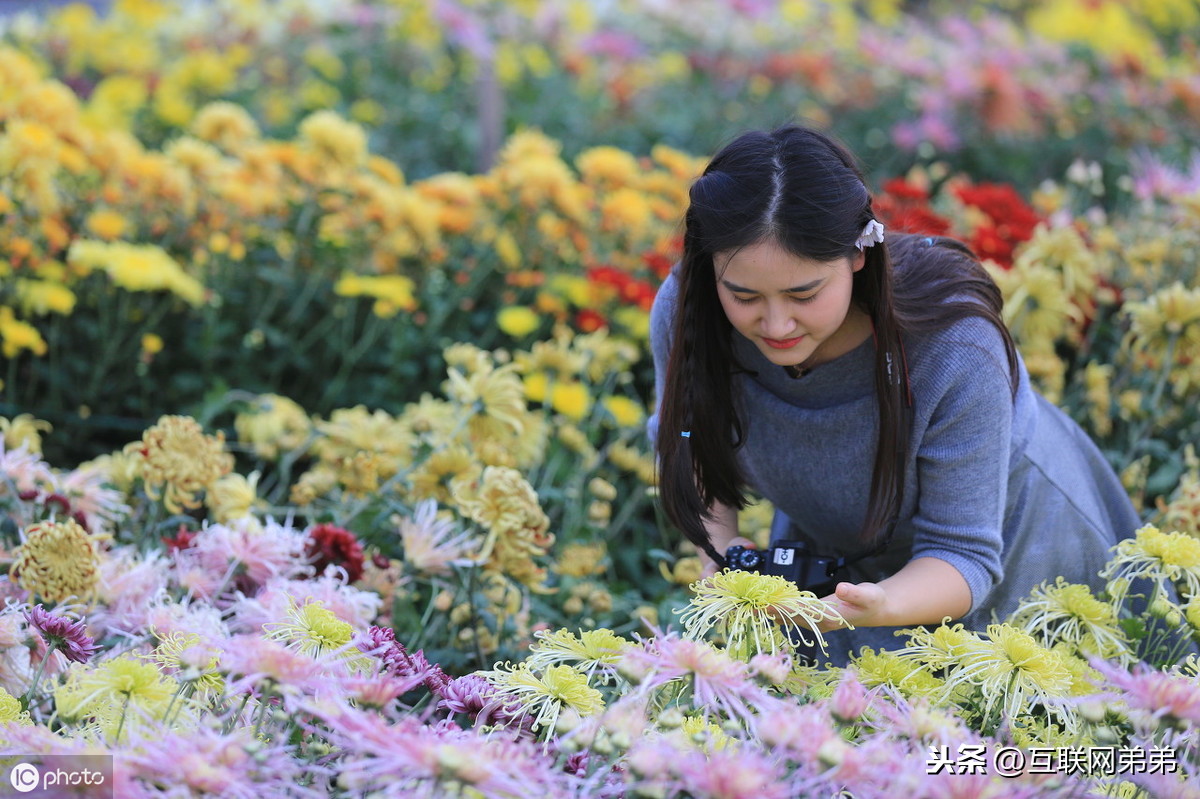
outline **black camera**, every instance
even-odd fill
[[[793,582],[801,589],[811,591],[819,597],[831,594],[840,580],[836,578],[837,573],[845,564],[845,559],[811,554],[805,542],[797,540],[782,540],[763,551],[735,545],[728,548],[725,553],[725,560],[728,568],[784,577]]]

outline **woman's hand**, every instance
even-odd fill
[[[855,627],[882,626],[911,626],[925,624],[940,624],[946,619],[954,619],[965,615],[971,608],[971,590],[960,572],[946,561],[927,556],[913,559],[895,574],[877,583],[866,582],[860,583],[839,582],[834,593],[822,598]],[[823,632],[841,627],[838,622],[832,620],[822,625]]]
[[[878,626],[886,615],[887,594],[882,586],[869,582],[859,583],[839,582],[834,593],[821,598],[838,611],[845,620],[855,627]],[[821,622],[820,628],[823,633],[846,626],[838,619]]]

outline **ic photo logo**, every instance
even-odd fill
[[[40,783],[40,773],[37,767],[33,765],[22,763],[13,767],[9,775],[10,782],[14,789],[22,793],[27,793],[37,788]]]

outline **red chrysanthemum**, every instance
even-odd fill
[[[577,328],[584,333],[591,333],[603,327],[607,327],[607,321],[603,315],[596,311],[589,309],[583,309],[578,312],[575,322]]]
[[[327,566],[332,565],[340,566],[346,573],[348,582],[352,583],[360,579],[363,573],[364,557],[362,545],[350,531],[332,524],[319,524],[309,529],[306,553],[318,576],[323,574]]]

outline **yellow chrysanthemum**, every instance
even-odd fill
[[[68,672],[66,682],[54,691],[56,707],[60,715],[68,719],[95,717],[105,732],[115,738],[119,737],[120,730],[144,715],[159,720],[174,698],[179,686],[174,678],[163,675],[157,665],[142,660],[133,655],[124,655],[104,662],[93,668],[76,668]]]
[[[593,576],[603,573],[606,567],[604,561],[607,550],[603,543],[592,544],[572,543],[560,549],[553,569],[561,575],[581,578]]]
[[[115,284],[128,291],[168,291],[194,306],[199,306],[205,301],[206,291],[201,283],[183,271],[171,256],[155,245],[136,245],[119,242],[106,243],[101,241],[81,239],[74,242],[68,252],[68,264],[86,274],[97,269],[105,269]]]
[[[532,654],[525,660],[529,667],[541,671],[555,665],[569,665],[592,678],[598,671],[611,677],[613,666],[620,660],[622,652],[631,645],[629,641],[608,629],[581,630],[578,636],[563,627],[555,632],[540,631],[535,634],[536,641],[530,648]]]
[[[125,447],[125,453],[141,458],[141,473],[147,495],[156,500],[161,497],[166,507],[174,513],[182,513],[184,508],[195,508],[201,505],[195,495],[232,471],[234,462],[233,456],[224,450],[224,434],[220,431],[214,436],[205,435],[198,422],[189,417],[168,415],[160,418],[156,424],[145,432],[141,441],[133,442]]]
[[[368,155],[366,131],[359,125],[346,120],[333,111],[321,110],[307,117],[300,125],[299,130],[300,138],[314,150],[322,160],[332,165],[344,168],[352,168],[364,165]]]
[[[537,494],[521,473],[511,467],[485,467],[479,481],[455,481],[452,486],[453,498],[463,516],[483,525],[487,535],[478,557],[486,562],[485,568],[507,574],[528,585],[535,586],[544,576],[544,570],[534,563],[533,558],[545,555],[555,538],[548,532],[549,519],[539,505]]]
[[[690,586],[695,595],[681,614],[681,620],[689,637],[699,639],[715,627],[725,635],[728,650],[736,658],[747,660],[754,655],[766,652],[773,654],[780,648],[780,628],[790,637],[794,636],[807,645],[814,645],[806,635],[811,634],[822,649],[826,646],[818,625],[823,621],[834,620],[852,627],[837,611],[810,591],[803,591],[794,583],[782,577],[737,570],[726,570]]]
[[[707,716],[700,715],[686,716],[679,728],[679,732],[683,735],[688,744],[706,752],[717,751],[724,749],[729,745],[732,739],[716,724]]]
[[[315,427],[320,436],[313,444],[313,449],[324,462],[333,465],[346,464],[365,453],[384,457],[377,465],[380,469],[379,476],[386,480],[410,462],[414,441],[412,432],[407,426],[381,409],[370,411],[364,406],[359,405],[352,408],[340,408],[333,411],[328,420],[317,420]]]
[[[609,146],[598,146],[584,151],[576,159],[576,164],[585,182],[615,188],[626,186],[636,183],[643,171],[639,166],[636,158],[631,154],[618,148]]]
[[[21,587],[48,601],[61,602],[71,598],[86,600],[92,596],[98,582],[100,560],[96,537],[89,535],[73,518],[58,522],[39,522],[25,529],[24,542],[15,549],[11,573]]]
[[[645,419],[645,408],[640,402],[623,396],[613,395],[602,398],[601,403],[611,416],[616,425],[621,428],[640,429]]]
[[[1180,532],[1164,533],[1152,525],[1146,525],[1136,531],[1134,538],[1122,540],[1117,546],[1115,555],[1100,574],[1108,581],[1114,604],[1119,604],[1124,600],[1132,580],[1146,578],[1161,584],[1167,581],[1184,585],[1188,596],[1200,595],[1200,539]]]
[[[0,724],[16,723],[20,726],[29,726],[33,723],[28,712],[23,710],[19,700],[11,695],[4,688],[0,686]]]
[[[511,699],[517,711],[531,717],[535,729],[553,732],[559,715],[563,709],[569,708],[582,717],[595,715],[605,708],[601,693],[589,685],[586,675],[567,665],[549,666],[539,674],[525,662],[516,667],[500,668],[482,673],[497,689],[497,695]]]
[[[2,343],[0,350],[6,358],[12,359],[17,357],[22,350],[27,350],[38,357],[47,354],[48,347],[37,328],[23,321],[16,319],[12,309],[6,306],[0,306],[0,339]]]
[[[883,685],[897,689],[901,694],[909,698],[922,697],[932,698],[943,694],[944,683],[926,667],[900,657],[895,652],[886,650],[877,652],[869,647],[863,647],[861,651],[852,658],[852,664],[861,682],[868,688]]]
[[[1005,718],[1012,719],[1034,702],[1044,705],[1047,711],[1054,713],[1062,722],[1073,723],[1077,720],[1074,715],[1064,710],[1060,701],[1070,695],[1073,678],[1060,653],[1042,646],[1029,633],[1007,624],[988,625],[984,645],[973,647],[963,659],[949,667],[945,680],[948,690],[961,685],[977,687],[983,698],[983,711],[986,718],[994,708],[999,708]]]
[[[524,397],[524,387],[512,364],[507,364],[496,369],[477,371],[469,375],[464,375],[455,368],[447,369],[448,379],[443,385],[444,390],[449,398],[468,409],[471,414],[472,432],[482,437],[489,437],[489,427],[495,425],[519,435],[523,431],[527,412]]]
[[[38,454],[42,453],[42,434],[51,431],[52,427],[50,423],[36,418],[30,414],[19,414],[11,419],[0,417],[0,437],[5,448],[10,450],[23,447],[30,453]]]
[[[43,316],[52,313],[63,315],[69,315],[73,312],[77,298],[70,289],[60,283],[45,280],[17,279],[14,284],[18,300],[24,313],[28,315]]]
[[[112,209],[102,208],[96,210],[89,214],[85,221],[85,228],[102,240],[110,242],[120,238],[130,228],[130,224],[124,215]]]
[[[550,403],[554,410],[574,421],[582,421],[592,407],[592,398],[586,386],[578,382],[557,382],[550,388]]]
[[[216,697],[220,695],[225,684],[224,677],[218,669],[219,650],[212,646],[203,644],[198,634],[175,631],[163,638],[151,653],[145,657],[163,668],[178,672],[181,681],[193,683],[203,697]]]
[[[1045,646],[1052,646],[1061,641],[1081,648],[1086,641],[1089,646],[1100,647],[1097,651],[1085,650],[1086,654],[1112,659],[1129,654],[1129,642],[1120,626],[1116,608],[1111,604],[1097,599],[1087,585],[1068,583],[1060,576],[1053,585],[1039,585],[1020,604],[1009,619],[1009,623],[1037,636]]]
[[[497,314],[496,319],[497,328],[513,338],[522,338],[537,330],[541,323],[540,318],[533,310],[525,306],[509,306],[501,309]]]
[[[220,147],[227,152],[239,152],[249,143],[258,140],[261,134],[258,125],[246,110],[235,103],[223,102],[212,102],[200,109],[192,123],[191,130],[197,137]]]
[[[285,621],[263,624],[265,638],[284,642],[288,646],[311,657],[315,657],[328,653],[336,653],[353,667],[364,669],[370,664],[370,660],[355,648],[349,646],[354,632],[352,625],[341,619],[320,601],[310,599],[301,604],[292,603]]]
[[[213,520],[221,524],[225,524],[249,517],[258,501],[257,490],[258,473],[256,472],[249,478],[235,472],[221,476],[210,484],[205,494],[205,503],[211,512]]]
[[[239,442],[251,445],[257,456],[266,459],[274,459],[282,453],[294,451],[306,443],[312,430],[312,422],[303,409],[293,400],[277,394],[264,394],[257,396],[249,408],[235,417],[234,424]]]
[[[337,281],[334,287],[335,294],[347,297],[365,296],[375,298],[376,302],[373,306],[373,313],[382,318],[391,318],[401,311],[414,311],[418,304],[414,294],[415,284],[410,278],[402,275],[389,275],[369,276],[347,273]]]

